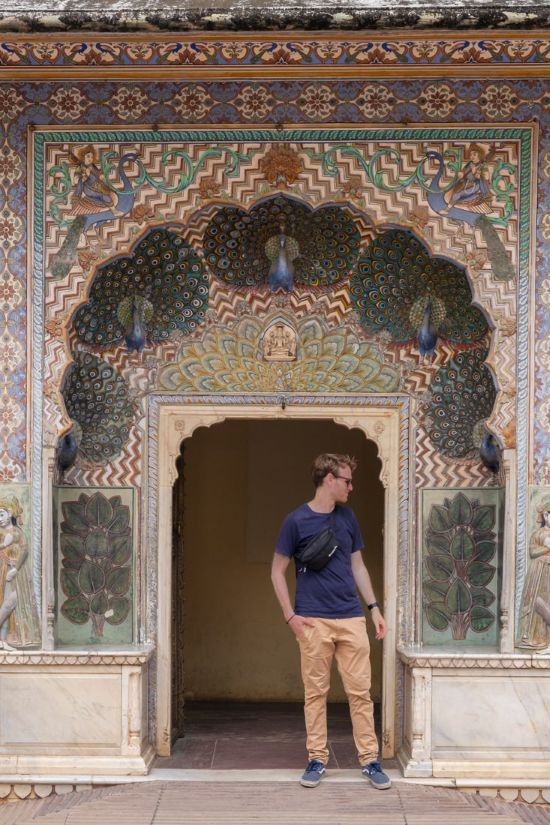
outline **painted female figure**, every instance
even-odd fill
[[[0,649],[12,650],[14,646],[23,646],[39,643],[37,615],[33,595],[31,575],[28,563],[28,550],[27,543],[19,522],[22,512],[18,499],[14,497],[0,499]]]
[[[94,146],[88,145],[69,154],[75,168],[73,173],[74,189],[72,196],[71,215],[81,215],[94,214],[103,210],[112,210],[114,215],[118,214],[116,208],[117,198],[115,193],[109,188],[99,167],[97,154]]]
[[[443,212],[449,210],[452,206],[463,207],[475,212],[489,213],[491,210],[488,204],[491,194],[487,164],[491,158],[492,152],[486,154],[484,150],[479,144],[473,143],[466,149],[465,156],[466,162],[458,175],[457,181],[444,196],[447,206]]]
[[[529,545],[529,553],[531,561],[525,581],[520,608],[519,641],[518,646],[546,652],[550,645],[550,627],[544,617],[550,612],[550,497],[545,497],[537,507],[537,522],[539,526],[531,535]]]

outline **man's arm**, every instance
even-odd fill
[[[368,571],[365,565],[360,550],[351,554],[351,564],[353,576],[359,593],[367,604],[372,604],[376,599]],[[379,607],[375,607],[370,611],[371,617],[376,629],[376,639],[381,640],[385,637],[387,630],[387,626],[383,616]]]
[[[290,562],[290,558],[280,553],[275,552],[273,558],[271,572],[271,579],[276,596],[282,609],[285,620],[296,636],[300,636],[303,632],[304,627],[313,625],[313,623],[308,619],[295,614],[291,603],[286,578],[286,572]]]

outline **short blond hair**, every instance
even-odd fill
[[[326,453],[318,455],[312,464],[312,480],[317,489],[322,483],[324,478],[330,473],[337,475],[339,469],[343,466],[347,466],[353,472],[357,466],[357,462],[355,458],[349,455],[341,454]]]

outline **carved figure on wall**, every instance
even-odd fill
[[[36,609],[34,602],[31,571],[28,562],[29,556],[27,542],[20,525],[22,509],[17,497],[0,498],[0,593],[1,597],[0,612],[0,649],[13,650],[15,646],[27,646],[38,642],[38,625]]]
[[[263,356],[265,360],[278,361],[290,361],[296,359],[296,334],[292,328],[283,322],[277,322],[269,327],[264,336],[263,341]]]
[[[97,164],[98,160],[97,152],[91,144],[69,153],[70,160],[73,165],[72,176],[74,188],[71,200],[72,206],[71,215],[95,214],[100,211],[111,209],[113,216],[123,215],[125,211],[116,209],[117,198],[114,191],[110,188]]]
[[[525,581],[520,608],[519,641],[518,647],[534,649],[541,653],[550,654],[550,497],[546,496],[537,506],[537,520],[538,528],[532,532],[529,543],[529,554],[531,561]]]
[[[458,174],[458,179],[444,197],[447,207],[441,211],[444,213],[453,206],[459,207],[464,206],[473,211],[488,214],[492,211],[489,205],[491,194],[488,165],[494,156],[494,147],[487,152],[479,144],[473,143],[465,150],[465,158],[466,162]]]

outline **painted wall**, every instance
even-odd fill
[[[350,503],[358,517],[367,548],[365,559],[377,594],[383,594],[382,544],[383,490],[378,480],[379,464],[374,446],[359,433],[328,422],[246,422],[232,421],[197,431],[184,445],[184,487],[185,509],[183,524],[185,555],[185,626],[182,645],[185,691],[187,698],[206,699],[301,701],[303,694],[299,672],[299,657],[295,639],[285,624],[271,587],[270,563],[280,523],[286,513],[311,497],[313,488],[309,477],[311,462],[316,455],[327,450],[354,454],[359,462]],[[381,645],[372,639],[373,698],[381,699]],[[338,676],[334,675],[330,699],[337,702],[346,699]],[[288,583],[293,583],[294,571],[290,569]]]

